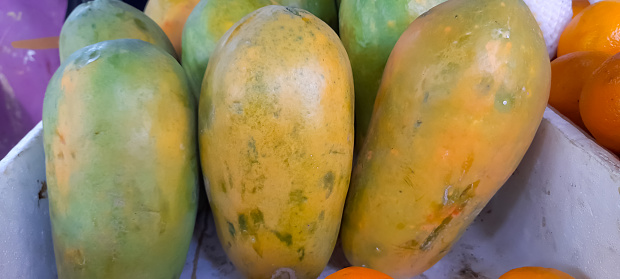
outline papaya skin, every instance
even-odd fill
[[[55,255],[59,278],[178,278],[182,271],[194,227],[197,203],[198,177],[196,131],[196,112],[187,80],[181,67],[173,57],[150,44],[136,39],[122,39],[98,43],[79,50],[67,58],[53,76],[46,91],[43,112],[43,133],[51,224]]]
[[[200,93],[202,81],[210,58],[218,41],[236,22],[257,9],[270,5],[288,5],[309,10],[322,19],[331,22],[332,26],[337,27],[337,14],[334,0],[202,0],[196,6],[188,18],[183,31],[182,40],[183,49],[182,64],[187,73],[194,91],[197,97]]]
[[[377,98],[368,134],[355,165],[341,230],[341,237],[344,253],[351,264],[376,269],[395,278],[409,278],[421,274],[445,255],[480,211],[514,171],[528,148],[540,123],[548,99],[550,86],[550,65],[541,31],[526,5],[520,0],[451,0],[433,8],[413,22],[398,41],[388,61]]]
[[[308,12],[299,9],[277,6],[267,6],[256,11],[241,20],[221,38],[206,71],[199,103],[199,137],[201,160],[205,183],[219,238],[230,260],[248,278],[305,278],[316,278],[326,266],[336,242],[351,171],[353,143],[353,79],[347,55],[335,32],[326,24]]]
[[[355,102],[356,111],[355,128],[356,133],[355,154],[359,151],[366,136],[373,109],[375,98],[380,85],[384,69],[391,51],[399,38],[412,21],[424,12],[445,0],[412,1],[408,0],[391,0],[373,1],[343,0],[340,6],[339,20],[340,24],[340,36],[349,56],[352,66],[356,91]]]
[[[185,22],[195,6],[198,4],[199,0],[149,0],[145,6],[144,13],[156,22],[166,34],[170,40],[178,56],[181,57],[182,51],[181,42],[182,44],[182,33]]]
[[[59,39],[59,49],[61,62],[74,52],[86,46],[107,40],[122,39],[139,39],[156,45],[176,58],[176,53],[173,46],[167,36],[156,23],[141,11],[121,1],[115,0],[95,0],[80,4],[74,9],[66,20],[62,27]]]

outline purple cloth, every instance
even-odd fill
[[[0,158],[3,158],[22,137],[41,120],[42,104],[45,90],[48,82],[59,65],[58,49],[35,50],[21,49],[16,49],[11,46],[11,42],[21,40],[58,36],[63,23],[67,4],[67,0],[0,0],[0,44]]]

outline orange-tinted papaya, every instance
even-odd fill
[[[550,65],[542,33],[527,6],[520,0],[451,0],[438,5],[413,21],[397,42],[388,60],[376,101],[369,131],[354,168],[351,187],[348,195],[341,233],[342,243],[346,257],[354,265],[364,266],[381,271],[395,278],[409,278],[421,274],[445,255],[476,216],[517,167],[530,144],[540,123],[548,99],[550,86]]]

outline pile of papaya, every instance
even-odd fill
[[[442,258],[520,163],[540,123],[550,92],[550,63],[543,35],[532,13],[522,0],[429,0],[425,1],[289,0],[150,0],[144,12],[117,0],[95,0],[81,4],[68,17],[60,33],[59,50],[62,63],[50,81],[44,98],[43,127],[48,191],[56,262],[59,278],[179,278],[188,251],[198,207],[199,188],[204,186],[220,242],[232,264],[247,278],[317,278],[325,268],[338,239],[350,264],[373,269],[395,279],[418,276]]]

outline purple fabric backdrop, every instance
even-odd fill
[[[35,50],[15,49],[10,45],[13,41],[55,36],[59,35],[64,18],[67,5],[67,0],[0,0],[0,158],[4,157],[17,142],[41,119],[42,103],[45,89],[49,80],[59,65],[58,49]]]

